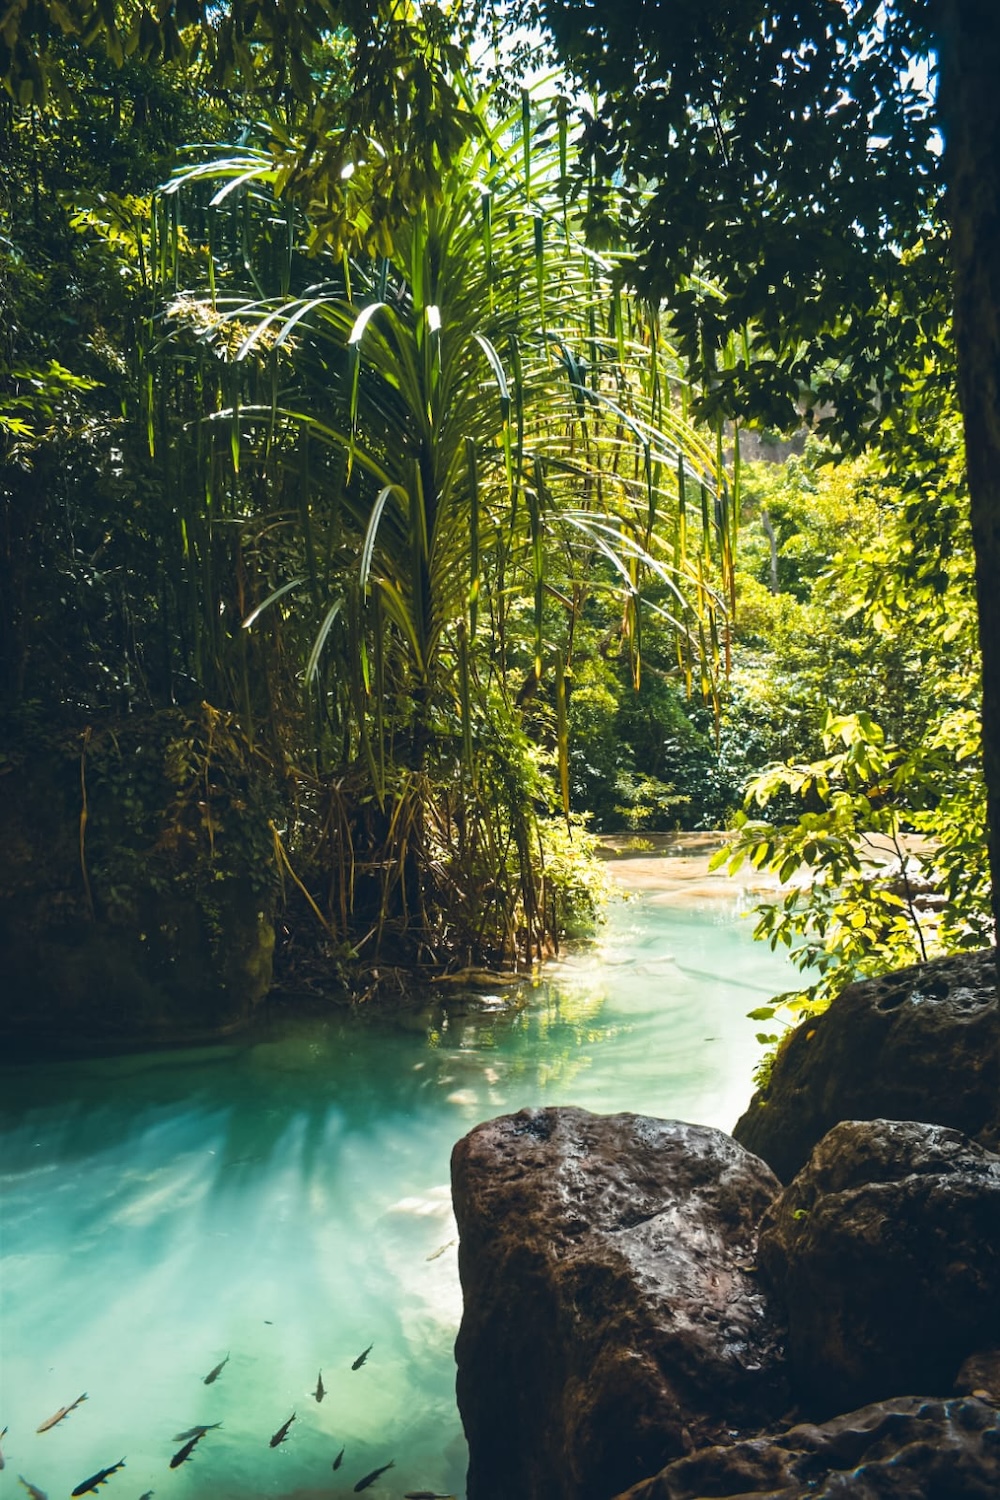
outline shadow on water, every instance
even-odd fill
[[[525,1105],[571,1102],[602,1111],[630,1109],[730,1126],[748,1097],[756,1044],[745,997],[787,988],[789,971],[720,908],[684,912],[641,899],[616,905],[599,945],[548,970],[545,982],[489,995],[439,995],[394,1017],[273,1013],[252,1035],[212,1048],[0,1069],[2,1244],[0,1323],[4,1348],[0,1410],[8,1468],[50,1493],[65,1493],[125,1453],[128,1462],[107,1493],[130,1497],[168,1485],[179,1500],[352,1494],[359,1478],[393,1459],[396,1466],[364,1492],[374,1500],[415,1488],[463,1495],[466,1452],[455,1405],[452,1347],[461,1309],[447,1171],[451,1145],[477,1121]],[[186,1462],[170,1471],[177,1435],[197,1423],[216,1423]],[[36,1426],[83,1391],[89,1400],[46,1434]],[[271,1449],[269,1439],[295,1411],[287,1440]],[[228,1354],[228,1362],[211,1386],[204,1378]],[[313,1397],[320,1369],[327,1393],[321,1404]],[[351,1364],[369,1344],[372,1353],[356,1372]]]

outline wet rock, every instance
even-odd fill
[[[468,1500],[604,1500],[692,1448],[759,1429],[787,1407],[775,1311],[767,1302],[753,1268],[757,1221],[780,1187],[770,1170],[719,1130],[625,1114],[602,1117],[575,1108],[528,1110],[485,1123],[457,1144],[452,1159],[453,1198],[461,1237],[458,1257],[466,1307],[456,1347],[458,1401],[470,1446]]]
[[[767,1090],[758,1092],[734,1130],[735,1139],[768,1162],[786,1183],[804,1165],[813,1146],[840,1120],[884,1118],[926,1120],[976,1135],[996,1117],[1000,1080],[1000,1026],[994,949],[954,956],[848,986],[823,1016],[803,1021],[778,1053]]]
[[[838,1124],[818,1145],[809,1162],[763,1217],[758,1255],[762,1277],[783,1298],[788,1322],[787,1353],[791,1385],[804,1410],[821,1416],[902,1391],[947,1392],[964,1357],[1000,1340],[1000,1159],[946,1126],[878,1120]]]
[[[995,1500],[1000,1493],[1000,1417],[994,1405],[972,1398],[935,1399],[902,1397],[867,1406],[819,1425],[805,1424],[757,1439],[700,1451],[672,1463],[657,1475],[637,1485],[616,1500],[698,1500],[741,1496],[758,1500],[898,1500]]]

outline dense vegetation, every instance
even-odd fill
[[[886,445],[902,460],[909,450],[920,461],[919,427],[940,395],[956,387],[966,443],[983,687],[982,726],[994,921],[1000,916],[1000,401],[996,372],[1000,366],[1000,178],[994,144],[1000,135],[1000,17],[990,0],[840,0],[803,7],[797,0],[736,0],[732,5],[674,0],[667,13],[644,0],[610,6],[539,0],[527,9],[600,103],[594,124],[607,170],[627,195],[635,283],[668,299],[677,312],[685,368],[703,386],[698,409],[788,424],[802,409],[842,446]],[[733,333],[746,334],[739,360],[727,369],[719,357]],[[710,295],[683,278],[696,268],[714,285]],[[526,7],[514,4],[501,11],[517,31]]]
[[[763,918],[763,929],[827,970],[819,999],[844,975],[987,936],[973,566],[926,100],[907,82],[903,109],[925,155],[893,157],[892,192],[906,203],[905,174],[922,184],[877,270],[881,291],[847,316],[830,283],[806,308],[793,298],[763,318],[706,230],[685,249],[658,241],[646,120],[603,119],[553,93],[491,88],[438,13],[305,11],[293,40],[252,7],[217,25],[206,11],[98,14],[68,6],[10,21],[3,56],[0,407],[3,524],[0,630],[6,771],[27,778],[51,762],[68,807],[79,801],[79,847],[66,874],[74,923],[136,924],[140,867],[160,890],[189,886],[216,929],[225,919],[213,894],[231,878],[279,916],[285,972],[314,955],[329,972],[397,963],[431,972],[536,961],[594,914],[586,830],[716,827],[739,809],[747,777],[769,823],[743,822],[737,851],[788,876],[803,862],[819,876]],[[858,864],[859,839],[874,831],[893,844],[904,830],[927,833],[945,906],[929,926],[904,891]],[[797,425],[812,400],[825,401],[827,438],[779,467],[740,462],[743,418]],[[554,26],[570,59],[624,107],[622,81],[603,79],[576,33]],[[877,455],[833,464],[862,435]],[[907,349],[905,361],[872,334],[871,318]],[[728,108],[744,133],[735,72]],[[927,316],[906,312],[919,283]],[[679,202],[672,171],[657,191]]]
[[[48,736],[68,767],[84,745],[80,776],[90,795],[80,871],[91,918],[119,914],[131,859],[163,864],[178,850],[205,882],[245,872],[259,891],[282,884],[292,930],[314,921],[327,957],[396,960],[430,967],[533,961],[590,912],[589,877],[574,848],[570,808],[568,700],[598,624],[639,683],[644,616],[659,621],[679,675],[714,700],[736,513],[718,445],[691,427],[663,320],[620,282],[613,254],[590,253],[566,182],[574,141],[556,101],[497,119],[462,77],[470,128],[431,194],[389,233],[368,219],[372,170],[362,163],[350,181],[355,253],[331,247],[312,212],[282,194],[282,170],[238,118],[239,98],[211,108],[190,70],[158,75],[160,136],[114,176],[114,150],[86,161],[87,133],[135,126],[135,108],[104,96],[109,64],[78,57],[77,103],[9,108],[7,299],[12,310],[7,399],[5,658],[13,766],[33,763]],[[161,776],[131,746],[138,717],[144,746],[164,745]],[[61,181],[67,136],[86,184]],[[206,129],[230,143],[180,149]],[[148,78],[135,84],[149,124]]]

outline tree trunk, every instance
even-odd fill
[[[995,0],[937,0],[936,14],[941,66],[941,116],[945,133],[945,163],[951,236],[959,391],[964,421],[983,675],[983,748],[994,919],[1000,914],[1000,7]]]

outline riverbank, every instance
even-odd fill
[[[601,838],[597,853],[615,882],[627,890],[642,890],[661,900],[730,900],[768,893],[796,884],[795,878],[783,886],[776,876],[744,862],[736,876],[729,876],[725,865],[714,871],[708,869],[713,855],[733,836],[724,830],[713,831],[606,835]],[[898,849],[892,841],[872,839],[859,852],[863,863],[875,871],[898,864]],[[927,838],[900,834],[899,845],[909,857],[917,859],[930,847]],[[807,883],[808,872],[799,875],[798,883]]]
[[[732,901],[754,890],[774,889],[775,882],[750,868],[742,871],[738,882],[728,875],[724,867],[714,872],[709,871],[710,858],[725,844],[729,835],[722,831],[603,836],[597,852],[615,885],[629,891],[644,891],[654,899],[667,902],[708,901]]]

